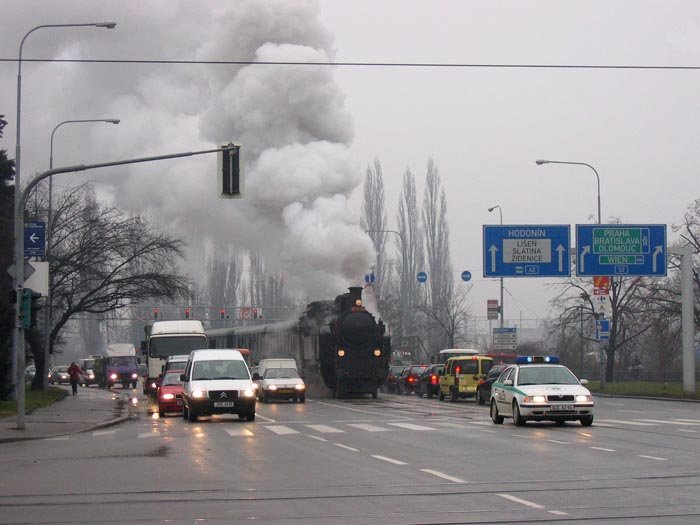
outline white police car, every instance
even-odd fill
[[[567,367],[560,365],[558,356],[518,356],[516,363],[505,369],[493,384],[490,411],[492,421],[496,424],[501,424],[506,417],[513,418],[514,424],[520,426],[524,425],[526,421],[553,421],[561,425],[565,422],[578,420],[584,426],[592,426],[594,415],[594,402],[590,391],[584,386],[588,383],[586,379],[579,380]]]

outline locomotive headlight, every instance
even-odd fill
[[[344,357],[345,355],[345,350],[341,349],[339,349],[338,352],[338,356],[340,357]]]
[[[373,353],[375,357],[376,356],[377,357],[381,356],[381,350],[379,349],[375,349]]]
[[[362,306],[362,301],[361,299],[357,299],[356,301],[355,299],[355,305],[358,306]]]

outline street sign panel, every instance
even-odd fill
[[[611,224],[607,225],[576,225],[577,276],[663,276],[667,275],[666,254],[666,225],[630,225]]]
[[[467,271],[463,271],[461,275],[462,280],[466,282],[468,282],[470,279],[471,281],[472,276],[471,272]]]
[[[610,320],[596,320],[596,340],[610,340]]]
[[[374,273],[370,273],[365,275],[365,282],[369,284],[372,283],[374,283],[376,278]]]
[[[487,320],[494,320],[498,319],[500,311],[499,304],[498,300],[487,300]]]
[[[417,278],[418,282],[422,283],[426,282],[428,277],[426,272],[420,272],[417,274]]]
[[[45,223],[40,221],[30,221],[25,223],[24,232],[24,257],[45,257]]]
[[[570,225],[483,225],[483,265],[484,277],[549,277],[570,276]]]
[[[493,349],[501,351],[506,350],[515,350],[517,346],[517,328],[513,327],[514,328],[493,328]]]

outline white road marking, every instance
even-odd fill
[[[666,420],[642,419],[638,419],[637,421],[654,423],[665,424],[684,425],[688,425],[693,426],[700,425],[700,423],[696,423],[686,422],[674,420]]]
[[[697,433],[697,431],[696,430],[684,429],[677,429],[682,432],[693,433]]]
[[[344,431],[336,428],[325,425],[305,425],[306,427],[321,433],[344,433]]]
[[[643,414],[647,412],[643,411],[635,410],[620,410],[620,412],[627,413],[639,414]]]
[[[95,431],[91,434],[96,437],[98,436],[111,435],[112,435],[116,433],[116,430],[104,430],[102,431]]]
[[[139,433],[137,437],[140,439],[156,437],[160,437],[160,433],[158,432],[149,432],[145,433]]]
[[[438,422],[434,424],[441,426],[449,428],[462,429],[466,429],[470,427],[467,425],[449,422]]]
[[[493,422],[489,419],[490,420],[482,421],[470,421],[470,424],[474,425],[478,425],[489,426],[493,424]]]
[[[567,442],[556,440],[551,439],[547,441],[558,444],[570,444]]]
[[[496,433],[496,431],[492,430],[483,429],[479,429],[480,432],[489,433]]]
[[[387,423],[390,425],[398,427],[407,429],[420,431],[425,430],[435,430],[434,428],[410,423]]]
[[[348,427],[349,426],[370,432],[377,432],[388,431],[391,429],[376,426],[369,424],[361,424],[357,423],[359,424],[348,424]]]
[[[600,447],[590,446],[592,447],[588,447],[591,449],[603,451],[610,452],[615,452],[615,449],[612,449]]]
[[[359,449],[355,448],[339,443],[334,443],[335,446],[351,451],[355,452],[359,452]]]
[[[46,440],[68,440],[69,438],[69,436],[55,436],[57,437],[46,438]]]
[[[265,426],[265,428],[279,435],[296,434],[300,433],[298,431],[286,426],[280,425],[275,425],[273,426]]]
[[[527,435],[516,434],[512,434],[513,437],[524,438],[528,439],[531,437]]]
[[[266,417],[262,415],[258,412],[256,412],[256,417],[264,420],[269,422],[276,423],[276,420],[269,418]]]
[[[372,455],[371,457],[394,464],[399,465],[406,465],[407,463],[380,455]]]
[[[503,498],[532,508],[539,509],[544,509],[545,507],[536,503],[521,499],[511,495],[507,494],[496,494]]]
[[[456,483],[466,483],[466,481],[456,477],[450,476],[441,472],[435,470],[427,469],[420,469],[421,471],[435,476]]]
[[[647,423],[635,421],[625,420],[618,420],[604,419],[602,420],[597,420],[596,423],[602,423],[621,424],[625,425],[644,426],[658,426],[653,423]]]
[[[308,435],[308,437],[309,437],[316,440],[323,442],[328,442],[328,440],[319,436],[312,435]]]
[[[383,413],[352,408],[347,406],[324,402],[319,401],[318,404],[347,410],[351,411],[356,412],[381,416],[386,417],[386,413]],[[392,414],[392,418],[393,417],[400,419],[413,419],[410,417],[403,416]]]
[[[243,428],[225,428],[225,431],[230,435],[234,437],[245,436],[245,437],[249,437],[254,435],[250,430]]]
[[[660,461],[667,461],[667,458],[656,457],[652,456],[642,455],[638,455],[638,457],[643,458],[655,460]]]
[[[700,423],[700,420],[696,419],[683,419],[675,418],[671,420],[674,421],[684,422],[691,423]]]
[[[568,513],[562,511],[554,510],[549,510],[548,512],[555,515],[568,515]]]

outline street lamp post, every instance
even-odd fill
[[[19,246],[23,249],[15,254],[15,276],[14,285],[17,295],[15,323],[16,327],[13,333],[13,348],[12,371],[15,382],[15,397],[17,401],[18,423],[18,429],[24,430],[24,415],[25,407],[24,384],[24,372],[23,368],[24,360],[24,346],[23,341],[24,335],[20,317],[20,304],[24,279],[23,232],[23,222],[15,219],[14,232],[16,246]],[[15,218],[20,212],[21,174],[21,75],[23,46],[28,36],[35,31],[44,28],[89,27],[99,27],[111,29],[117,26],[115,22],[96,22],[91,23],[67,24],[49,24],[36,26],[26,33],[22,39],[19,47],[18,60],[16,124],[15,182],[14,206]]]
[[[503,276],[500,279],[500,327],[503,328],[504,326],[504,291]],[[503,225],[502,213],[502,209],[500,205],[496,205],[487,209],[489,212],[493,212],[497,208],[499,212],[500,220],[500,225]]]
[[[46,313],[44,323],[44,372],[42,382],[42,388],[46,389],[48,385],[48,369],[50,346],[50,331],[52,311],[51,296],[50,294],[51,290],[52,277],[49,271],[49,293],[47,297]],[[50,143],[50,149],[49,170],[53,170],[53,150],[54,136],[57,130],[62,126],[66,124],[81,123],[90,123],[101,122],[114,124],[116,125],[120,123],[120,119],[80,119],[76,120],[67,120],[56,125],[51,134]],[[50,261],[52,233],[52,181],[53,177],[49,176],[48,208],[46,242],[46,253],[45,260]]]
[[[550,164],[560,164],[585,166],[591,169],[595,174],[597,182],[597,223],[601,225],[601,208],[600,185],[600,178],[596,169],[591,164],[580,162],[566,161],[546,160],[540,159],[535,161],[537,165]],[[601,389],[605,388],[606,379],[605,378],[605,350],[603,345],[601,345],[600,360],[600,387]]]

